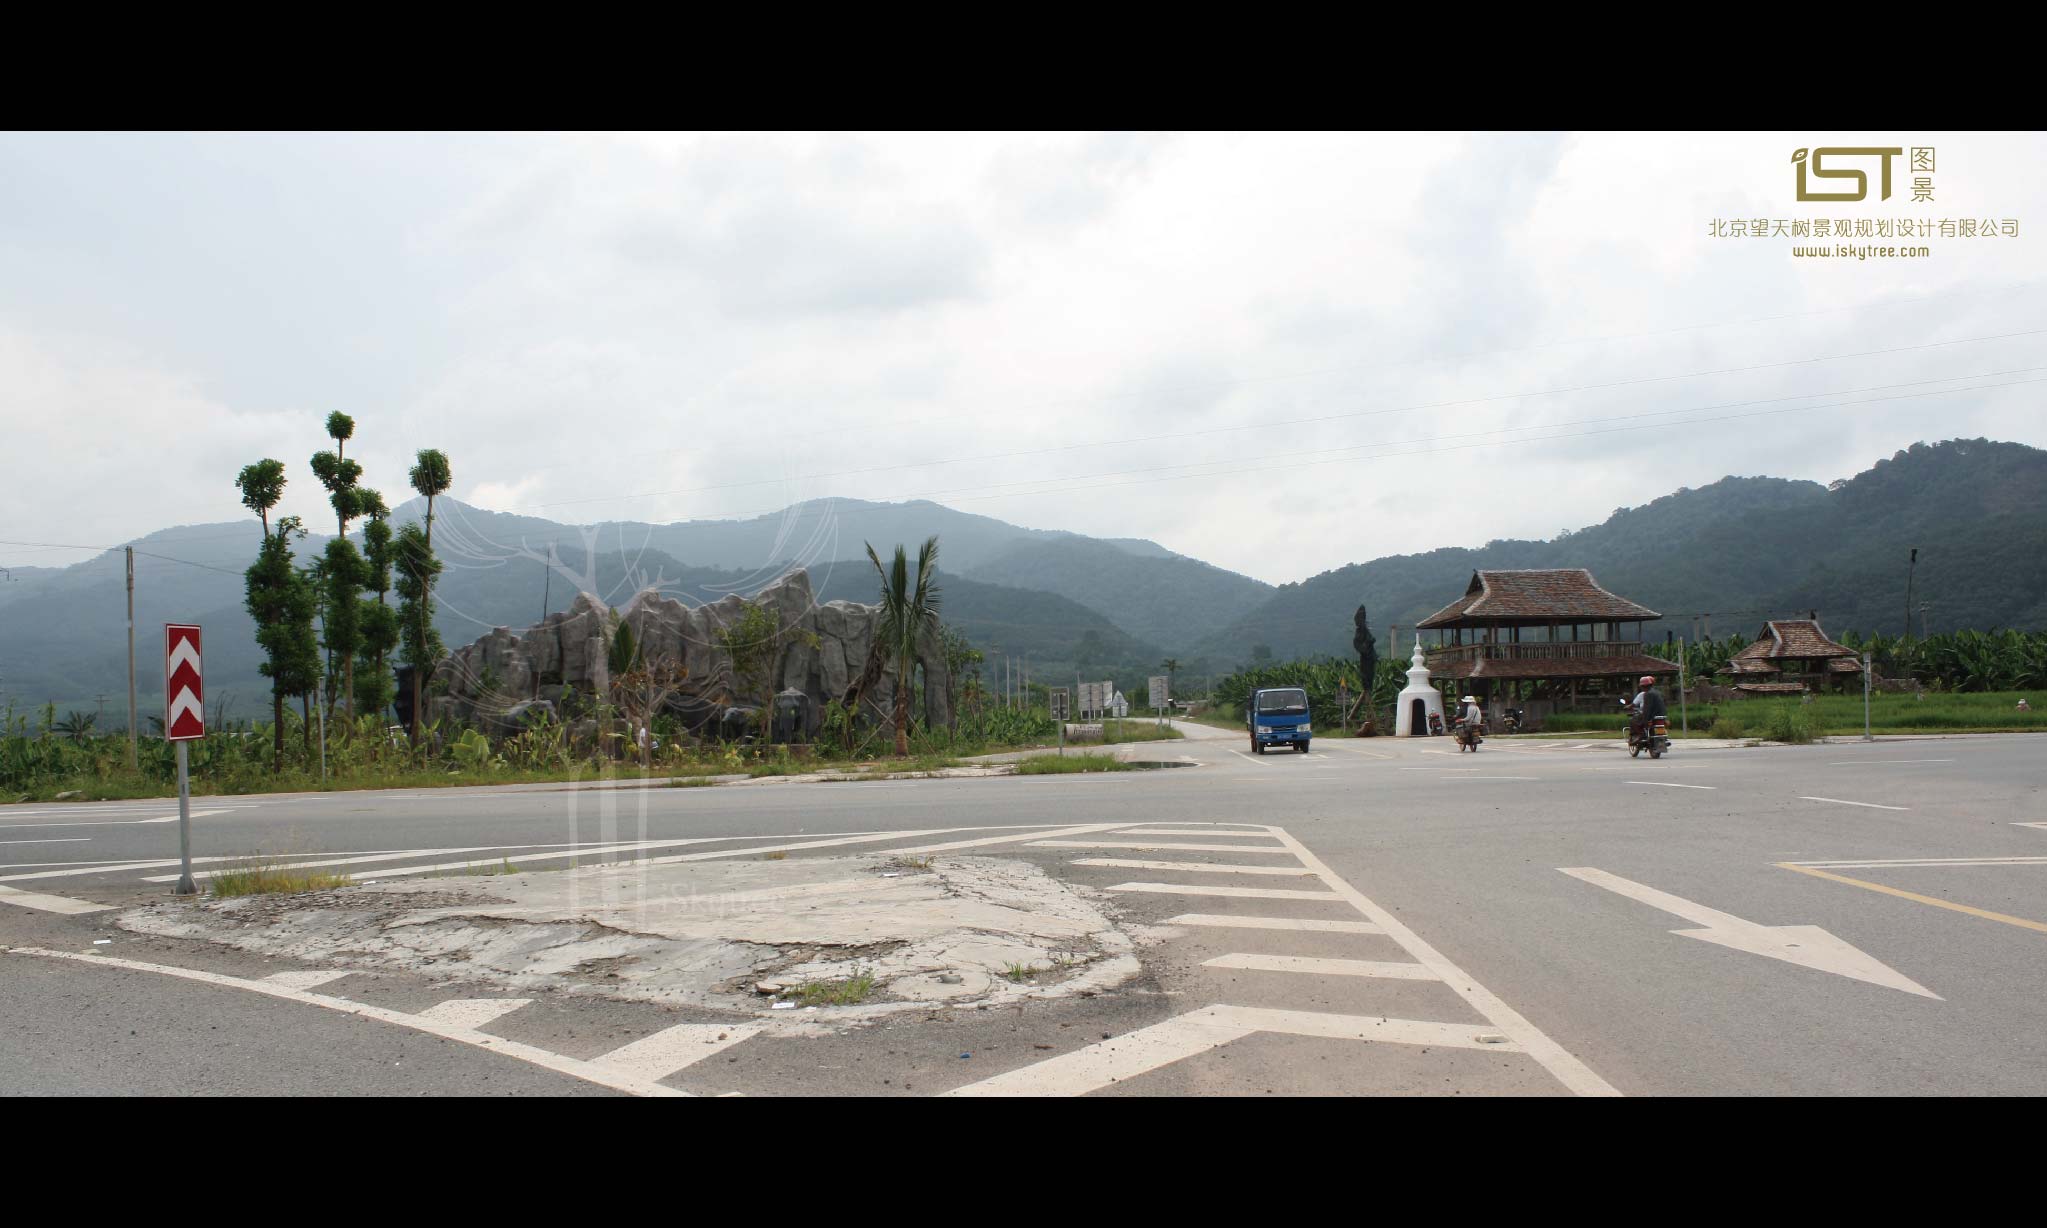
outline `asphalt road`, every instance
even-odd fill
[[[2047,967],[2047,741],[2025,734],[1723,750],[1681,745],[1665,760],[1630,759],[1617,745],[1494,738],[1472,755],[1441,739],[1318,740],[1312,753],[1253,756],[1226,734],[1159,747],[1200,766],[1102,775],[696,788],[462,790],[194,800],[197,870],[246,854],[330,862],[358,877],[499,857],[540,868],[605,844],[604,856],[819,844],[863,833],[903,833],[858,846],[876,851],[1070,825],[1145,826],[1153,851],[1044,847],[1025,837],[989,851],[1035,859],[1061,877],[1113,894],[1132,925],[1180,922],[1127,992],[991,1015],[921,1017],[826,1040],[759,1036],[665,1079],[665,1086],[706,1094],[924,1094],[966,1088],[1070,1094],[1991,1094],[2047,1094],[2037,1003]],[[0,1092],[550,1092],[622,1090],[404,1025],[458,990],[394,976],[354,976],[317,992],[387,1006],[399,1022],[138,970],[87,966],[95,958],[208,969],[243,982],[273,975],[244,956],[111,932],[102,913],[56,914],[0,892]],[[161,895],[176,875],[174,803],[0,807],[0,889],[115,905]],[[485,1028],[577,1063],[682,1017],[585,1001],[525,1005]],[[1322,1018],[1415,1020],[1443,1030],[1366,1045],[1353,1035],[1318,1035]],[[1201,851],[1198,830],[1234,826],[1222,841],[1298,842],[1298,850]],[[1212,883],[1292,882],[1317,889],[1297,896],[1209,894]],[[1289,869],[1245,868],[1270,852]]]

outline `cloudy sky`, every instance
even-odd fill
[[[1581,527],[1623,506],[1732,474],[1844,478],[1916,440],[1981,435],[2047,446],[2047,363],[2041,135],[1826,132],[1733,135],[133,136],[0,135],[0,540],[95,545],[241,515],[232,476],[263,455],[285,459],[293,482],[286,510],[326,519],[307,465],[329,410],[354,414],[366,481],[398,503],[411,453],[431,445],[451,454],[459,499],[569,522],[747,517],[811,497],[926,498],[1030,526],[1139,537],[1275,583],[1382,555]],[[1789,237],[1714,237],[1715,221],[2016,219],[2017,237],[1929,239],[1924,259],[1798,259]],[[1913,172],[1899,158],[1889,202],[1873,186],[1863,203],[1798,203],[1792,152],[1805,146],[1933,147],[1933,201],[1911,202]],[[0,544],[0,564],[69,564],[82,553]]]

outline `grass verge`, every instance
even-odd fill
[[[1134,770],[1132,766],[1107,753],[1082,753],[1063,755],[1039,755],[1019,761],[1017,775],[1062,774],[1102,771],[1119,771]]]
[[[210,878],[209,889],[213,897],[224,898],[263,894],[298,893],[352,886],[354,881],[347,874],[333,874],[291,869],[269,860],[253,859],[233,865]]]

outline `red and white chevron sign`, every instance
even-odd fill
[[[202,740],[205,734],[201,656],[201,628],[197,625],[165,624],[165,736],[167,741]]]

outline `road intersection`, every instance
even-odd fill
[[[1319,740],[1310,754],[1251,756],[1226,734],[1126,751],[1195,761],[1186,768],[1113,774],[704,788],[450,790],[194,799],[195,875],[253,853],[372,880],[409,879],[507,861],[530,873],[606,861],[732,861],[872,853],[1017,858],[1088,895],[1142,937],[1139,976],[1101,995],[915,1012],[800,1036],[744,1016],[531,992],[384,969],[301,967],[207,944],[132,933],[114,923],[125,908],[163,897],[176,873],[164,802],[0,807],[0,998],[19,1026],[0,1051],[0,1084],[17,1092],[110,1089],[119,1075],[77,1058],[67,1016],[160,1018],[167,1046],[204,1018],[260,1048],[248,1028],[348,1026],[298,1063],[275,1059],[265,1091],[596,1091],[635,1094],[1979,1094],[2047,1092],[2047,1063],[2033,1042],[2047,931],[2047,777],[2040,739],[2017,735],[1710,750],[1682,743],[1663,761],[1631,760],[1613,743],[1492,738],[1476,757],[1429,739]],[[385,1058],[394,1031],[432,1040],[433,1079],[394,1085]],[[132,1090],[150,1090],[141,1028]]]

